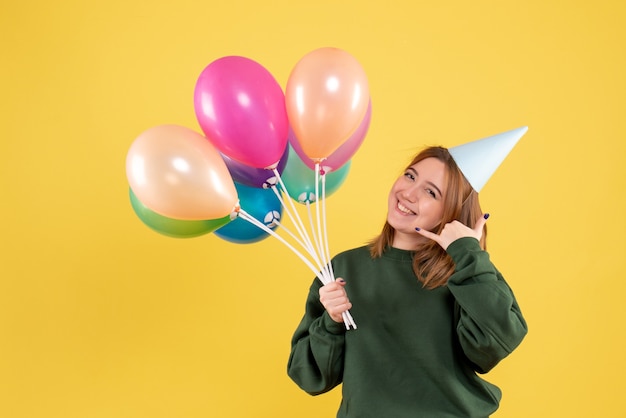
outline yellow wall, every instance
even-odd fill
[[[260,61],[283,86],[298,58],[318,47],[335,45],[358,58],[369,76],[374,111],[369,136],[352,161],[351,175],[327,204],[331,252],[359,245],[378,232],[384,217],[388,187],[409,156],[425,143],[452,146],[527,124],[531,129],[482,191],[483,207],[490,212],[490,253],[516,292],[531,331],[521,347],[488,376],[505,394],[498,417],[624,417],[624,281],[626,157],[625,116],[626,81],[624,6],[621,1],[463,1],[451,2],[335,0],[300,2],[290,0],[176,1],[113,0],[97,1],[27,1],[3,3],[0,21],[1,66],[0,151],[0,416],[10,418],[333,417],[340,397],[338,391],[313,399],[299,390],[285,374],[291,334],[299,320],[311,275],[302,262],[274,238],[248,246],[231,244],[212,235],[186,240],[169,239],[150,231],[134,214],[129,203],[124,160],[130,144],[141,131],[162,123],[175,123],[197,129],[192,100],[196,77],[210,61],[226,55],[241,55]]]

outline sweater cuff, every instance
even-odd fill
[[[454,241],[447,247],[446,252],[456,261],[460,257],[471,251],[482,251],[479,241],[475,238],[471,237],[464,237],[458,239]]]
[[[346,328],[344,323],[339,323],[334,321],[326,311],[325,311],[322,317],[322,321],[323,327],[328,333],[336,335],[340,335],[346,333]]]

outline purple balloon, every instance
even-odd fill
[[[221,153],[247,165],[259,168],[271,167],[277,163],[285,150],[289,125],[286,109],[284,93],[276,80],[263,66],[248,58],[236,56],[226,56],[212,62],[202,72],[197,81],[194,92],[194,107],[197,119],[205,135]]]
[[[252,167],[235,160],[223,154],[221,155],[234,181],[237,183],[252,187],[261,188],[276,184],[277,180],[275,174],[272,170],[261,168]],[[288,146],[286,146],[285,150],[276,167],[277,171],[281,174],[286,166],[289,152]]]

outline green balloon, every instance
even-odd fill
[[[297,202],[305,204],[307,202],[312,203],[318,201],[321,197],[318,198],[315,193],[316,189],[315,182],[315,174],[314,170],[307,166],[290,145],[289,152],[286,165],[281,176],[290,197]],[[331,171],[325,174],[325,196],[327,197],[334,193],[343,184],[347,177],[351,166],[351,161],[347,161],[343,166],[336,170]],[[320,181],[319,189],[319,193],[322,194],[322,186]]]
[[[230,215],[221,218],[210,220],[181,220],[169,218],[159,214],[153,211],[140,202],[132,190],[129,187],[130,202],[135,213],[144,224],[156,232],[169,237],[176,238],[192,238],[207,234],[225,225],[231,221]]]

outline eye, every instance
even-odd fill
[[[437,196],[435,192],[431,189],[426,189],[426,192],[429,194],[434,198],[438,197]]]
[[[410,171],[406,171],[404,174],[405,177],[411,180],[415,180],[415,175]]]

